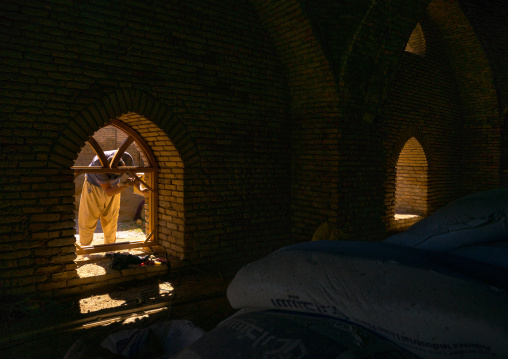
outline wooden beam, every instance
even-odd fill
[[[101,163],[103,168],[109,168],[110,166],[104,153],[104,152],[101,147],[96,140],[92,137],[88,138],[88,142],[92,147],[99,159]]]
[[[133,177],[141,182],[141,184],[142,184],[152,192],[157,193],[159,193],[156,190],[152,189],[150,185],[149,185],[139,177],[133,172],[129,172],[129,174],[133,176]]]
[[[85,170],[75,170],[74,177],[75,178],[76,178],[81,175],[84,171]]]
[[[149,242],[149,241],[154,233],[154,230],[152,230],[146,238],[145,242]]]
[[[134,142],[134,138],[130,136],[128,136],[120,147],[116,152],[111,163],[110,167],[112,168],[116,168],[119,162],[127,148]]]
[[[138,248],[143,247],[148,247],[156,245],[156,242],[146,240],[144,241],[121,242],[110,244],[96,245],[79,247],[76,253],[79,254],[83,254],[98,253],[128,249]],[[79,246],[76,244],[77,248]]]
[[[158,303],[141,306],[137,306],[126,310],[109,312],[103,310],[92,316],[87,316],[79,312],[81,319],[63,322],[40,328],[36,327],[17,333],[8,333],[0,338],[0,345],[3,349],[17,346],[21,346],[29,342],[31,343],[39,340],[42,342],[50,336],[62,336],[66,333],[82,330],[115,321],[123,321],[129,318],[142,318],[168,309],[170,314],[173,301],[175,297],[174,288],[168,296],[167,300]],[[121,308],[119,305],[117,308]]]
[[[112,119],[110,124],[120,129],[126,133],[133,137],[137,145],[141,148],[149,163],[151,167],[157,168],[158,167],[156,158],[155,158],[150,147],[140,135],[131,128],[122,122],[116,119]]]
[[[157,168],[144,167],[126,166],[119,168],[105,168],[94,166],[91,167],[87,166],[74,166],[70,168],[75,171],[89,173],[128,173],[133,172],[138,173],[142,172],[143,173],[149,173],[157,171]]]
[[[151,237],[154,242],[159,242],[158,233],[158,214],[159,196],[152,193],[149,199],[149,218],[147,231],[150,232]],[[153,188],[157,191],[158,187],[158,171],[154,171],[149,177],[149,181]]]
[[[83,254],[85,253],[82,247],[76,242],[74,243],[76,247],[76,254]]]

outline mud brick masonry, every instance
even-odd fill
[[[310,240],[317,227],[327,221],[342,231],[345,239],[378,241],[399,228],[395,216],[397,205],[413,195],[415,201],[405,211],[415,211],[421,218],[458,197],[478,191],[507,186],[508,27],[507,2],[475,0],[366,0],[344,1],[314,0],[186,0],[101,0],[79,1],[57,0],[1,0],[0,5],[0,271],[0,295],[59,296],[79,285],[75,265],[74,192],[73,165],[90,137],[114,118],[124,123],[141,136],[154,153],[158,166],[158,242],[173,256],[202,266],[249,262],[287,244]],[[402,188],[404,160],[421,173],[405,193]]]

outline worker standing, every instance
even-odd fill
[[[145,192],[148,190],[140,188],[141,182],[137,179],[129,179],[122,184],[119,184],[124,173],[87,173],[82,190],[79,208],[79,235],[81,245],[87,246],[91,244],[93,240],[93,235],[96,229],[98,220],[100,219],[104,235],[104,240],[105,244],[115,243],[116,239],[117,225],[119,214],[121,193],[128,188],[136,185],[141,192]],[[133,166],[134,162],[131,155],[124,151],[117,166]],[[112,150],[103,152],[109,164],[113,159],[118,150]],[[102,164],[98,156],[95,156],[89,166],[102,167]]]

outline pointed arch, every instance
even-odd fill
[[[416,1],[400,0],[393,3],[371,1],[368,9],[358,25],[354,35],[351,39],[344,55],[340,71],[340,81],[344,83],[345,90],[354,102],[363,110],[375,115],[382,104],[395,71],[407,43],[400,34],[405,33],[409,34],[415,27],[431,0],[422,0]],[[397,2],[399,11],[394,13],[388,8],[393,6]],[[392,14],[390,21],[383,15],[388,13]],[[378,39],[378,41],[368,41],[372,38]]]
[[[387,147],[392,149],[387,155],[387,181],[385,185],[386,223],[388,232],[404,230],[414,223],[427,215],[429,211],[429,201],[434,195],[429,185],[432,181],[432,166],[433,152],[426,135],[422,131],[418,126],[411,126],[401,131],[395,142]],[[405,201],[400,199],[410,193],[412,193],[417,200],[408,205],[411,201],[410,197]],[[402,177],[398,178],[398,174],[404,174],[408,183],[404,184]],[[396,221],[396,214],[415,215],[408,218],[403,218],[409,216],[398,216]],[[401,186],[405,186],[409,184],[405,191],[401,191]],[[417,172],[421,175],[419,176],[410,177]]]
[[[425,35],[419,22],[411,34],[409,39],[406,45],[405,51],[424,57],[426,54],[426,40]]]
[[[70,165],[76,159],[78,151],[91,136],[95,130],[104,126],[112,120],[128,113],[138,113],[158,126],[172,139],[176,147],[183,149],[180,154],[186,166],[195,166],[200,162],[198,151],[189,133],[183,124],[171,110],[154,97],[139,90],[126,89],[110,93],[95,103],[85,108],[79,113],[74,116],[61,132],[60,136],[55,141],[53,150],[49,156],[49,165],[58,167]]]
[[[91,147],[83,148],[79,155],[77,162],[73,167],[76,187],[76,209],[77,219],[81,214],[78,209],[81,201],[80,195],[85,177],[78,177],[83,174],[98,173],[114,173],[137,179],[148,192],[142,193],[134,189],[123,193],[120,197],[121,203],[137,200],[139,215],[147,221],[143,225],[147,238],[141,239],[139,235],[109,244],[103,243],[94,239],[90,245],[82,246],[80,240],[76,245],[78,254],[88,254],[92,253],[143,247],[149,247],[157,244],[157,221],[158,197],[158,174],[159,170],[157,160],[150,147],[134,129],[117,119],[112,119],[111,122],[93,134],[98,138],[90,137],[87,142]],[[136,158],[133,164],[127,166],[119,164],[123,155],[128,150],[129,155]],[[120,206],[118,222],[126,219],[129,212],[122,203]],[[100,166],[88,166],[94,155],[100,160]],[[108,161],[106,157],[106,150],[116,150],[112,159]],[[144,198],[140,203],[138,195]],[[132,211],[130,221],[135,217]],[[76,236],[80,237],[81,233]]]
[[[421,145],[415,137],[411,137],[405,144],[399,155],[396,166],[395,206],[395,217],[411,215],[414,216],[421,216],[427,214],[427,205],[428,165],[425,153]]]
[[[167,106],[149,94],[135,90],[120,90],[107,95],[95,103],[84,108],[80,113],[76,114],[60,133],[49,156],[49,165],[54,168],[71,168],[81,149],[97,130],[109,124],[122,127],[122,123],[130,128],[129,136],[141,146],[149,146],[154,154],[158,166],[153,176],[157,182],[154,187],[160,189],[157,199],[151,202],[151,213],[154,217],[158,244],[166,248],[167,253],[182,259],[190,254],[193,246],[185,241],[184,180],[192,181],[194,169],[199,168],[200,160],[196,146],[184,125]],[[73,197],[75,193],[69,192],[68,196]]]

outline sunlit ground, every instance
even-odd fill
[[[114,278],[118,275],[118,271],[110,266],[111,262],[111,258],[106,255],[113,252],[109,252],[105,252],[82,254],[77,255],[75,262],[77,265],[76,271],[79,278],[83,279],[88,278],[88,284],[92,278],[103,276],[103,280]],[[125,242],[131,242],[136,241],[141,242],[146,240],[146,236],[144,232],[144,227],[145,223],[141,221],[131,221],[127,222],[122,222],[118,223],[118,230],[116,234],[116,243]],[[151,247],[140,247],[135,248],[113,251],[125,254],[131,254],[143,258],[154,253]],[[99,222],[93,238],[92,245],[96,246],[104,244],[104,236]],[[162,258],[164,263],[165,258],[165,254],[159,253],[155,258]],[[79,245],[79,232],[75,236],[77,245]],[[76,232],[78,232],[77,224],[76,226]],[[154,262],[155,265],[161,262]]]
[[[107,272],[106,267],[98,265],[95,263],[87,263],[89,264],[84,264],[80,266],[79,267],[77,273],[78,271],[78,276],[81,278],[93,277],[107,274]],[[84,260],[89,259],[90,259],[91,255],[89,257]]]
[[[168,282],[160,282],[156,287],[137,288],[136,290],[118,289],[105,294],[91,296],[86,298],[82,298],[79,302],[80,313],[92,313],[101,310],[120,307],[129,303],[134,303],[138,304],[139,298],[141,297],[145,300],[155,299],[157,297],[168,297],[173,293],[174,289],[173,285]]]
[[[116,238],[116,242],[138,241],[146,239],[146,235],[144,231],[144,222],[140,220],[136,221],[122,222],[118,223]],[[99,245],[104,244],[104,236],[99,220],[91,245]],[[76,231],[75,237],[77,242],[79,245],[79,229],[76,223],[75,227]]]
[[[419,215],[411,214],[395,214],[395,220],[399,220],[415,218],[420,217]]]

